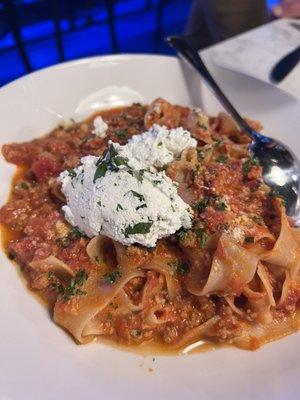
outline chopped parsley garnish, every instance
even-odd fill
[[[94,259],[97,264],[100,264],[101,262],[101,258],[99,256],[95,256]]]
[[[78,271],[77,272],[74,278],[71,278],[67,285],[65,286],[61,283],[57,283],[55,282],[50,285],[51,290],[58,292],[59,296],[59,297],[63,302],[67,302],[72,296],[79,295],[84,295],[87,293],[79,288],[82,287],[86,281],[88,276],[85,270],[83,269],[82,269]],[[50,274],[48,274],[48,279],[52,280],[54,276]]]
[[[247,175],[249,172],[252,166],[260,166],[258,158],[254,157],[255,156],[250,156],[248,160],[244,162],[242,168],[244,175]]]
[[[117,166],[125,165],[126,167],[128,164],[128,159],[127,157],[115,156],[112,160],[113,163]]]
[[[59,245],[60,243],[63,248],[67,248],[72,242],[72,239],[68,236],[66,236],[60,239],[59,240]]]
[[[158,146],[159,148],[162,147],[163,143],[161,141],[157,144],[157,148]]]
[[[119,139],[123,141],[126,141],[127,140],[127,136],[126,131],[125,129],[121,129],[117,132],[116,133],[116,134]]]
[[[99,158],[96,164],[97,168],[94,175],[93,182],[95,183],[97,179],[98,179],[104,176],[108,170],[114,171],[118,171],[119,170],[118,166],[124,165],[128,168],[128,158],[120,156],[118,156],[118,154],[116,150],[112,144],[111,144],[108,150],[103,156]]]
[[[214,144],[212,145],[217,148],[221,146],[222,143],[223,145],[223,141],[221,140],[216,140]]]
[[[142,330],[140,329],[133,329],[131,332],[131,337],[133,338],[137,338],[141,336],[142,334]]]
[[[283,206],[285,206],[285,201],[281,196],[280,194],[276,189],[272,188],[269,193],[268,192],[269,197],[274,198],[278,198]]]
[[[84,233],[77,227],[77,226],[73,228],[73,232],[75,236],[75,237],[79,238],[80,237],[87,238],[87,235]]]
[[[244,241],[246,242],[244,243],[254,243],[254,237],[252,236],[246,236]]]
[[[180,275],[185,275],[189,273],[190,269],[190,267],[188,263],[184,262],[179,262],[181,263],[178,263],[177,269],[177,273]]]
[[[107,157],[108,155],[109,160],[110,160],[118,154],[116,149],[115,148],[112,143],[111,143],[107,152],[105,156]]]
[[[142,204],[136,207],[136,210],[138,210],[142,208],[146,208],[148,206],[145,204],[146,203]]]
[[[142,182],[144,175],[144,174],[146,170],[144,169],[142,169],[138,171],[137,178],[139,182]]]
[[[204,150],[200,149],[197,149],[197,154],[199,159],[204,159],[205,155],[205,154]]]
[[[106,173],[108,169],[107,163],[103,160],[97,167],[97,168],[94,175],[93,182],[94,184],[96,181],[96,180],[104,176]]]
[[[188,274],[190,270],[190,266],[187,262],[183,262],[175,260],[173,260],[168,263],[171,267],[175,269],[176,273],[182,276]]]
[[[146,234],[150,232],[151,227],[153,224],[153,222],[141,222],[132,226],[130,225],[125,228],[123,232],[125,237],[127,238],[129,235],[140,234]]]
[[[243,163],[242,170],[243,170],[243,174],[246,175],[248,174],[251,168],[251,164],[248,159],[247,161]]]
[[[29,190],[29,186],[27,182],[22,182],[19,184],[20,188],[27,190],[28,188]]]
[[[193,208],[198,210],[199,212],[203,212],[207,206],[208,206],[210,201],[210,197],[207,196],[205,197],[192,205]]]
[[[218,155],[220,156],[216,157],[216,161],[220,163],[226,163],[228,160],[228,156],[226,155]]]
[[[110,284],[114,284],[122,275],[123,274],[119,271],[118,270],[114,271],[111,272],[103,274],[103,279],[106,283]]]
[[[195,230],[195,232],[198,238],[201,248],[203,248],[204,247],[207,240],[207,235],[204,228],[199,228]]]
[[[215,208],[220,211],[223,211],[227,209],[227,205],[225,201],[219,201],[221,202],[217,202],[215,205]]]
[[[161,183],[163,182],[160,180],[153,180],[152,182],[154,186],[156,186]]]
[[[145,200],[144,196],[137,192],[133,190],[128,191],[133,194],[133,196],[139,199],[140,202],[145,201]]]
[[[124,210],[121,204],[118,203],[116,209],[116,211],[123,210]]]
[[[253,166],[258,166],[260,165],[259,160],[257,157],[251,155],[249,158],[250,161]]]
[[[181,228],[176,234],[177,237],[179,241],[182,241],[186,239],[188,232],[188,231],[183,228]]]
[[[70,168],[67,169],[68,174],[71,178],[72,179],[76,177],[76,171],[75,173],[74,169]]]
[[[97,203],[101,208],[102,202],[101,204],[101,200],[100,199]]]
[[[198,122],[197,121],[197,126],[201,129],[205,131],[209,130],[208,129],[208,128],[204,123]]]

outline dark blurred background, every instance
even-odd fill
[[[164,42],[164,35],[186,33],[196,48],[203,48],[258,25],[267,21],[266,10],[279,2],[276,0],[249,0],[258,3],[259,13],[252,18],[248,18],[252,23],[234,24],[229,19],[226,24],[234,29],[222,29],[222,23],[225,18],[218,6],[210,13],[205,4],[211,0],[71,0],[0,0],[0,86],[5,84],[29,72],[67,60],[90,56],[117,53],[148,53],[169,54],[173,53]],[[223,0],[224,5],[234,4],[234,11],[241,0]],[[240,15],[234,12],[231,17],[240,22]],[[265,4],[265,11],[261,5]],[[244,10],[244,14],[249,12]]]

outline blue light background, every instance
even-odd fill
[[[163,27],[162,37],[157,41],[157,22],[155,9],[146,10],[146,0],[123,0],[116,4],[116,30],[121,52],[127,52],[160,53],[167,54],[172,52],[163,41],[163,35],[170,34],[179,34],[183,31],[188,15],[191,0],[173,0],[164,7],[162,23]],[[93,18],[95,22],[94,26],[82,27],[86,20],[85,15],[77,15],[75,22],[76,31],[69,31],[70,25],[70,20],[61,20],[61,27],[63,31],[63,44],[65,60],[70,60],[83,57],[112,53],[112,46],[110,33],[108,25],[105,21],[106,15],[104,8],[97,7],[93,11]],[[54,25],[51,19],[29,24],[23,27],[21,33],[26,45],[26,49],[33,71],[59,62],[57,48],[54,36]],[[11,33],[1,33],[1,19],[0,21],[0,86],[5,84],[21,76],[26,73],[18,52],[14,45],[14,41]],[[268,6],[273,6],[279,0],[268,0]],[[22,0],[29,3],[36,0]]]

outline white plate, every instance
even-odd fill
[[[254,353],[230,348],[189,356],[172,357],[168,356],[145,357],[128,353],[99,344],[78,346],[60,329],[52,323],[46,310],[28,293],[11,263],[0,253],[0,313],[1,329],[0,352],[0,400],[69,399],[173,399],[292,399],[300,398],[300,391],[298,381],[300,374],[300,363],[298,351],[300,336],[296,334],[266,346]],[[25,141],[45,133],[63,118],[80,119],[96,105],[100,107],[135,101],[149,101],[161,96],[175,103],[200,106],[214,115],[220,108],[213,97],[201,83],[198,76],[186,66],[182,66],[175,58],[157,56],[125,55],[94,58],[64,64],[29,75],[3,88],[0,92],[0,142]],[[245,115],[262,121],[267,131],[286,142],[300,155],[300,142],[298,137],[299,105],[296,100],[268,85],[238,73],[214,67],[213,72],[232,100]],[[1,160],[0,165],[1,186],[0,203],[5,203],[14,167]]]

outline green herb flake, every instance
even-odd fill
[[[137,207],[136,206],[136,210],[143,209],[141,208],[145,208],[148,206],[145,204],[146,203],[142,204]]]
[[[195,230],[195,232],[198,238],[199,242],[201,248],[204,248],[205,245],[207,240],[207,235],[204,228],[199,228]]]
[[[207,196],[192,205],[192,209],[193,208],[197,210],[201,213],[205,211],[206,207],[208,206],[210,201],[210,197]]]
[[[27,190],[29,189],[29,184],[26,182],[22,182],[19,184],[20,188]]]
[[[111,307],[115,310],[118,308],[118,304],[116,304],[112,302],[110,302],[109,305]]]
[[[131,337],[133,338],[137,338],[141,336],[142,334],[142,330],[138,329],[133,329],[131,332]]]
[[[122,275],[122,273],[120,271],[117,270],[107,273],[104,274],[103,277],[104,282],[110,284],[114,284]]]
[[[252,236],[246,236],[244,241],[246,242],[244,243],[254,243],[254,237]]]
[[[213,145],[215,148],[219,148],[223,143],[223,141],[219,139],[215,141]]]
[[[244,176],[245,174],[246,176],[249,172],[252,166],[260,166],[258,158],[253,156],[250,156],[249,159],[244,162],[242,168]]]
[[[220,163],[226,163],[228,160],[228,156],[226,155],[218,155],[220,156],[216,157],[216,161]]]
[[[160,180],[153,180],[152,182],[154,186],[158,186],[157,185],[162,183],[162,181]]]
[[[251,155],[249,158],[250,161],[253,166],[259,166],[260,164],[259,159],[256,157]]]
[[[181,241],[185,240],[188,234],[188,231],[183,228],[181,228],[176,234],[177,239],[180,241]]]
[[[251,164],[249,160],[248,160],[244,162],[242,166],[242,170],[244,175],[248,175],[249,172],[251,168]]]
[[[179,275],[183,276],[189,273],[190,269],[190,265],[186,262],[179,261],[175,260],[171,260],[173,261],[168,262],[168,265],[172,267],[176,272]]]
[[[118,203],[116,209],[116,211],[123,210],[124,210],[121,204]]]
[[[125,237],[127,238],[129,235],[140,234],[146,234],[150,232],[151,227],[153,224],[153,222],[141,222],[132,226],[130,225],[125,228],[123,232]]]
[[[76,171],[75,173],[74,169],[70,168],[67,168],[67,172],[69,177],[72,179],[74,179],[76,176]]]
[[[133,190],[130,190],[129,193],[132,193],[134,197],[138,198],[139,200],[139,201],[143,202],[141,201],[145,201],[145,199],[143,195]]]
[[[116,133],[117,137],[121,140],[123,141],[127,141],[127,136],[126,131],[125,129],[121,129],[117,132]]]
[[[87,235],[84,233],[77,227],[77,226],[73,228],[73,234],[76,236],[74,237],[81,238],[79,237],[87,238]]]
[[[225,201],[219,201],[221,202],[217,202],[215,205],[215,208],[220,211],[225,211],[227,209],[227,205]]]
[[[197,124],[198,127],[203,130],[206,131],[208,130],[208,128],[205,124],[198,121]]]
[[[144,174],[146,170],[144,169],[142,169],[138,171],[137,178],[139,182],[142,182],[144,175]]]
[[[55,240],[55,242],[62,246],[63,248],[67,248],[70,245],[72,241],[70,237],[68,236],[64,236],[66,237],[60,238]]]
[[[188,274],[190,270],[190,267],[188,263],[184,262],[179,262],[177,268],[177,272],[178,274],[183,276],[184,275]]]
[[[125,165],[126,166],[128,165],[128,161],[129,161],[127,157],[115,156],[113,159],[113,163],[117,166]]]
[[[99,256],[95,256],[94,259],[97,264],[101,264],[101,258]]]
[[[163,143],[160,141],[157,145],[158,148],[162,147]]]
[[[58,292],[60,300],[64,302],[66,302],[71,299],[72,296],[79,295],[84,295],[87,293],[79,288],[82,287],[86,281],[88,276],[85,270],[84,269],[80,269],[76,274],[74,278],[70,279],[70,280],[66,286],[65,286],[60,283],[52,283],[50,286],[51,290]]]
[[[198,158],[199,159],[203,160],[205,157],[205,151],[201,149],[197,148],[197,152]]]
[[[49,280],[51,280],[55,278],[55,276],[53,272],[52,271],[48,271],[47,274],[48,281]]]
[[[108,167],[107,163],[103,160],[97,167],[97,168],[94,175],[93,182],[94,184],[96,181],[96,180],[104,176],[106,173],[108,169]]]

